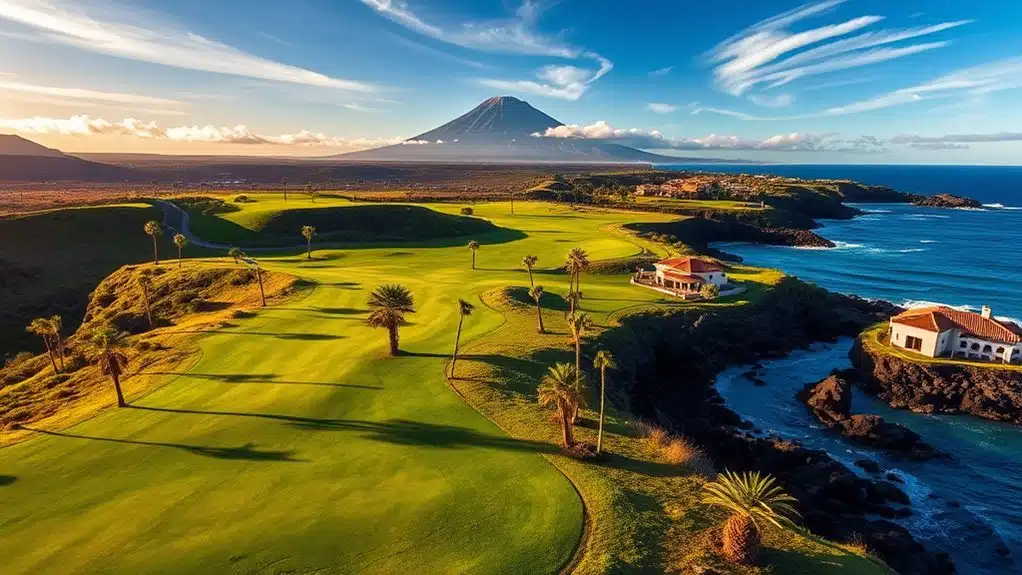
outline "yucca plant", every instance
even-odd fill
[[[723,529],[723,553],[729,561],[744,564],[754,563],[758,557],[761,545],[760,525],[763,520],[779,527],[792,526],[791,516],[798,517],[798,513],[792,504],[797,501],[783,490],[772,476],[754,472],[737,473],[726,471],[715,480],[704,485],[703,503],[727,509],[731,514]]]

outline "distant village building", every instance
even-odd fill
[[[1022,327],[1012,322],[999,320],[992,316],[991,308],[984,306],[980,314],[942,306],[933,306],[906,311],[890,319],[890,345],[919,353],[928,357],[945,357],[1011,363],[1022,363]]]

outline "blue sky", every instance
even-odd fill
[[[775,1],[686,2],[423,0],[197,0],[114,2],[107,0],[0,0],[0,133],[16,133],[65,150],[216,154],[326,155],[396,142],[444,123],[494,94],[519,96],[570,126],[540,136],[615,140],[667,154],[790,162],[912,163],[1022,163],[1022,3],[1015,0],[827,1],[805,4]]]

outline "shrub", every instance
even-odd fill
[[[718,286],[711,284],[704,284],[700,289],[700,294],[703,298],[708,299],[714,299],[718,297],[720,292]]]
[[[241,194],[237,196],[232,200],[236,203],[246,203],[254,201],[250,199],[248,195]]]
[[[200,297],[196,290],[188,290],[175,293],[172,297],[171,300],[175,307],[183,306]]]
[[[151,342],[144,340],[137,342],[135,347],[140,351],[149,351],[152,347]]]
[[[662,428],[654,426],[645,437],[650,446],[654,448],[659,449],[666,445],[670,438],[669,434]]]
[[[256,273],[251,270],[238,270],[233,272],[229,281],[230,285],[237,287],[247,285],[256,280]]]
[[[461,215],[470,216],[474,215],[474,208],[470,207],[463,207],[460,211]]]
[[[57,374],[50,376],[46,377],[42,382],[42,386],[46,389],[51,389],[62,383],[66,382],[71,377],[67,374]]]
[[[234,319],[241,319],[255,317],[256,314],[253,312],[245,310],[242,310],[234,310],[230,316]]]
[[[106,308],[116,301],[116,295],[108,287],[94,296],[94,300],[97,306],[101,308]]]
[[[197,313],[205,311],[209,309],[212,303],[203,298],[196,298],[188,302],[188,310],[193,313]]]
[[[138,313],[131,311],[127,311],[116,315],[110,318],[109,322],[117,331],[133,334],[143,333],[149,329],[148,317],[143,313]]]

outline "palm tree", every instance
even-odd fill
[[[176,233],[173,237],[173,243],[177,246],[179,259],[179,269],[182,264],[182,255],[183,249],[188,243],[187,237],[180,233]]]
[[[468,247],[471,252],[472,256],[472,269],[475,270],[476,268],[476,253],[480,247],[480,245],[476,240],[472,240],[468,243]]]
[[[49,323],[52,337],[53,337],[57,354],[59,360],[61,371],[65,372],[65,342],[62,335],[63,327],[61,315],[54,315],[49,318]]]
[[[734,562],[747,564],[756,561],[760,548],[760,521],[764,520],[779,527],[792,524],[788,516],[800,516],[792,504],[797,501],[776,485],[773,477],[755,472],[745,472],[740,475],[726,470],[723,475],[704,485],[703,503],[724,508],[732,513],[723,529],[723,551],[726,558]]]
[[[49,320],[45,318],[37,318],[32,320],[25,330],[28,332],[40,336],[43,340],[55,374],[59,372],[56,361],[54,349],[51,343],[52,333],[52,326]]]
[[[543,323],[542,309],[540,301],[544,293],[544,288],[540,285],[534,286],[529,290],[529,294],[536,304],[538,323],[537,332],[541,334],[546,332],[545,331]]]
[[[574,383],[577,378],[574,367],[567,363],[557,363],[548,370],[537,390],[539,404],[543,406],[555,406],[558,411],[562,429],[562,444],[566,447],[571,447],[575,444],[570,416],[578,408],[581,398]]]
[[[458,302],[459,316],[459,321],[454,352],[451,367],[451,378],[455,378],[455,370],[460,344],[460,336],[462,332],[463,322],[465,317],[471,315],[474,310],[474,306],[470,303],[460,298]]]
[[[284,199],[285,204],[287,201],[287,179],[286,177],[282,177],[280,181],[281,183]]]
[[[316,233],[316,228],[308,225],[304,225],[301,229],[301,235],[306,239],[307,243],[307,260],[312,260],[311,242],[313,237]]]
[[[107,327],[94,334],[90,342],[92,348],[96,356],[96,360],[103,375],[109,376],[113,382],[116,391],[118,407],[123,407],[127,406],[120,384],[120,377],[128,362],[126,355],[121,351],[125,346],[124,338],[121,334],[112,328]]]
[[[576,315],[576,311],[579,307],[582,299],[584,299],[582,292],[578,291],[571,291],[567,294],[566,299],[569,305],[569,314],[573,319]]]
[[[153,244],[154,260],[154,264],[159,265],[159,258],[157,241],[157,237],[162,235],[163,231],[160,223],[154,220],[150,220],[144,224],[144,230],[146,234],[151,236]]]
[[[369,295],[367,302],[371,312],[367,321],[369,326],[375,328],[386,328],[389,333],[390,352],[393,357],[399,353],[399,327],[406,324],[405,314],[415,313],[413,296],[407,288],[401,285],[390,284],[380,286]]]
[[[148,275],[140,275],[137,280],[142,292],[144,307],[150,329],[154,328],[154,324],[151,311],[150,296],[150,292],[153,286],[151,277]]]
[[[585,332],[593,326],[593,323],[587,314],[583,313],[570,319],[569,324],[573,337],[575,345],[575,364],[576,386],[581,394],[582,386],[581,355],[581,341]],[[578,414],[577,406],[571,417],[572,425],[576,422]]]
[[[530,283],[531,287],[535,285],[533,279],[533,269],[538,261],[538,257],[533,255],[528,255],[523,258],[522,263],[527,268],[529,275]]]
[[[228,256],[233,258],[235,264],[239,264],[239,258],[244,256],[244,252],[240,248],[236,247],[231,247],[228,252]]]
[[[602,448],[602,442],[605,414],[606,369],[616,369],[616,363],[611,353],[603,350],[597,352],[594,361],[594,367],[600,371],[601,385],[600,409],[597,446],[596,453],[600,455]]]
[[[589,261],[587,253],[583,249],[575,247],[569,252],[568,259],[569,269],[573,271],[575,291],[580,291],[580,286],[579,284],[581,272],[585,270],[589,267]],[[574,266],[570,264],[574,262]]]

